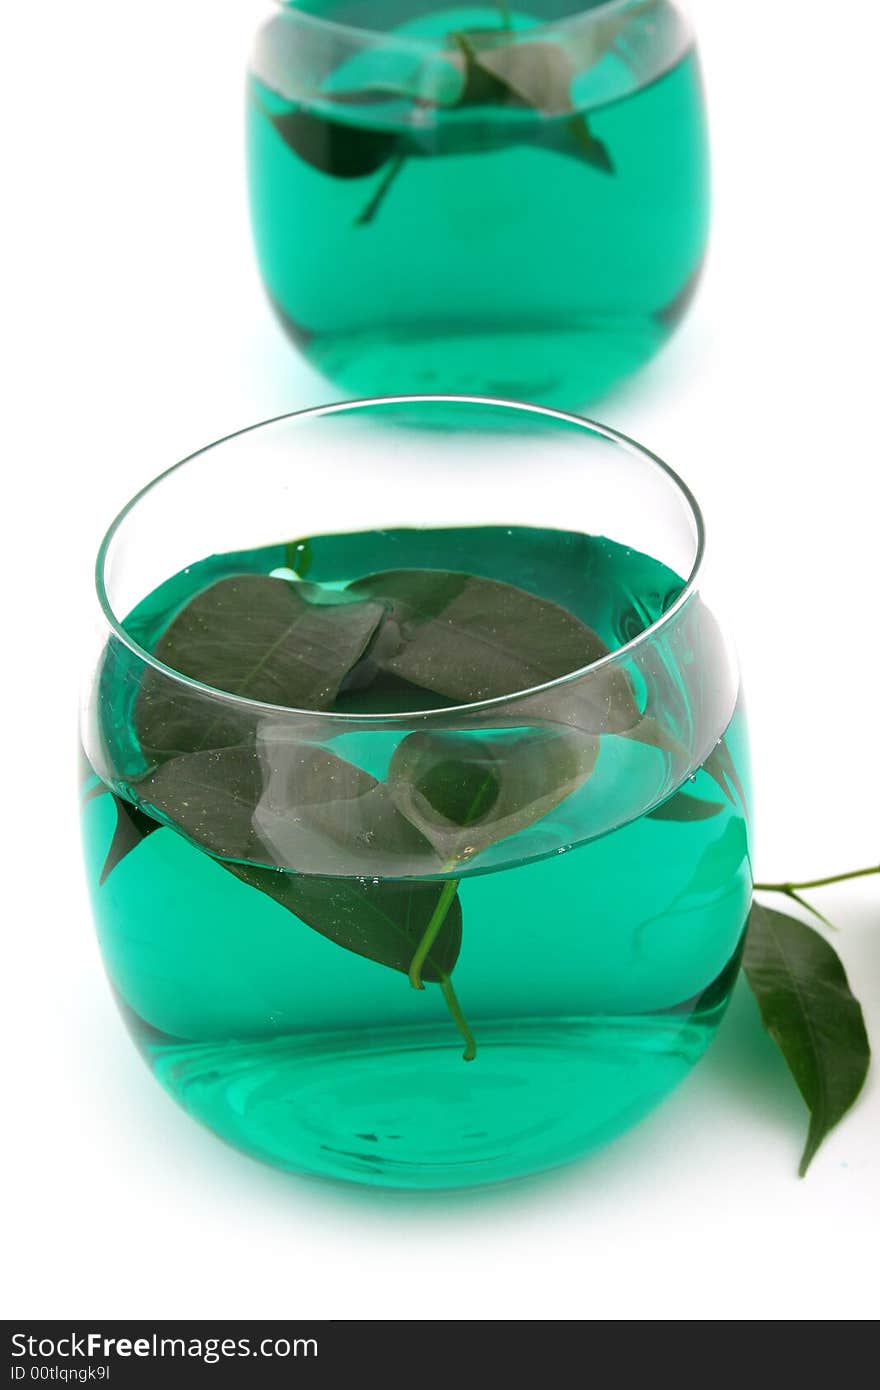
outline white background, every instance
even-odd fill
[[[284,1177],[227,1150],[168,1101],[126,1041],[100,968],[79,863],[71,749],[93,554],[103,526],[138,485],[198,445],[265,416],[334,398],[281,338],[262,296],[250,253],[241,163],[242,68],[261,5],[235,0],[97,0],[76,4],[7,5],[3,84],[3,386],[4,747],[3,876],[7,1248],[6,1316],[676,1319],[838,1319],[876,1316],[880,1072],[800,1183],[794,1174],[807,1117],[742,985],[713,1050],[678,1093],[640,1128],[594,1159],[532,1183],[460,1197],[379,1195]],[[710,102],[716,181],[715,229],[709,273],[687,324],[658,361],[594,413],[652,446],[687,478],[705,505],[717,566],[735,580],[731,605],[748,687],[759,803],[758,877],[805,877],[878,861],[878,503],[877,62],[880,22],[872,5],[829,8],[825,0],[695,3]],[[841,923],[838,944],[880,1047],[880,884],[872,880],[823,893],[822,906]]]

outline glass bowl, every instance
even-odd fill
[[[390,1187],[458,1187],[516,1177],[571,1160],[629,1128],[686,1077],[716,1031],[736,976],[751,889],[747,738],[735,660],[713,612],[700,511],[686,486],[652,454],[608,428],[548,409],[475,398],[380,399],[305,411],[249,428],[190,457],[145,488],[112,523],[97,559],[99,620],[83,712],[85,850],[101,949],[126,1024],[156,1077],[187,1111],[244,1152],[286,1169]]]

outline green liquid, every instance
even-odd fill
[[[643,815],[598,838],[565,841],[566,805],[507,843],[507,866],[465,868],[459,890],[464,926],[453,983],[478,1044],[477,1060],[466,1064],[439,986],[413,991],[404,976],[341,948],[241,881],[169,826],[158,827],[99,881],[117,820],[111,796],[92,794],[83,807],[86,856],[102,952],[131,1034],[159,1080],[188,1111],[238,1149],[282,1168],[383,1186],[440,1189],[503,1180],[572,1160],[629,1128],[675,1087],[703,1053],[720,1022],[736,975],[751,889],[748,808],[721,796],[717,783],[702,769],[682,791],[718,805],[717,815],[684,823]],[[437,532],[400,531],[316,539],[290,556],[283,545],[205,561],[170,580],[140,605],[126,626],[149,646],[183,603],[224,574],[270,571],[292,560],[317,582],[343,582],[368,572],[415,563],[460,568],[530,587],[569,606],[615,647],[661,614],[682,583],[651,558],[600,538],[501,527]],[[615,748],[630,741],[606,736],[586,792],[624,807],[643,771],[663,761],[657,749],[639,748],[641,762],[617,764]],[[744,715],[738,711],[723,736],[742,782],[749,783]],[[357,735],[346,735],[344,756],[357,762]]]
[[[327,141],[398,133],[412,131],[390,102],[381,119],[370,108],[315,98],[297,107],[252,77],[248,97],[248,160],[253,233],[265,287],[285,327],[318,370],[352,395],[447,392],[478,393],[577,409],[642,366],[662,345],[685,311],[699,275],[708,229],[708,162],[698,65],[692,49],[673,68],[626,95],[599,105],[573,91],[575,107],[613,159],[613,172],[602,172],[579,155],[569,115],[552,117],[535,111],[480,107],[462,151],[461,112],[437,112],[418,134],[417,148],[394,170],[394,156],[360,176],[336,177],[314,167],[286,144],[268,116],[298,111],[322,120]],[[431,33],[498,24],[497,11],[460,8],[435,13]],[[387,70],[387,54],[360,54],[356,78],[363,83]],[[387,179],[391,181],[372,220],[358,222]],[[625,58],[613,53],[602,62],[625,70]],[[632,88],[631,72],[618,85]]]

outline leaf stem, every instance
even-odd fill
[[[838,930],[828,917],[823,914],[797,892],[793,888],[786,893],[789,898],[816,918],[832,931]]]
[[[433,944],[443,925],[459,885],[459,879],[449,879],[444,884],[436,905],[409,967],[409,979],[413,988],[420,990],[424,988],[421,978],[421,970]]]
[[[853,879],[880,874],[880,865],[877,865],[808,881],[796,882],[768,883],[755,883],[753,888],[757,891],[782,893],[790,896],[797,891],[822,887]]]
[[[470,1061],[475,1059],[477,1051],[475,1040],[462,1010],[454,989],[451,978],[448,974],[443,973],[440,977],[441,988],[450,1014],[454,1022],[465,1042],[465,1049],[463,1053],[463,1060]]]
[[[355,221],[356,226],[368,225],[373,219],[406,161],[406,155],[398,155],[389,165],[378,187]]]

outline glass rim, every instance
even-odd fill
[[[378,39],[434,54],[437,50],[438,36],[404,34],[345,23],[300,7],[295,0],[272,0],[276,7],[295,16],[316,29],[339,35],[344,35],[360,43],[373,43]],[[568,15],[523,29],[501,29],[498,33],[508,33],[510,42],[532,41],[548,34],[556,34],[563,30],[588,26],[616,11],[621,11],[647,0],[602,0],[588,9],[579,9]]]
[[[157,673],[191,690],[238,707],[276,717],[292,716],[333,721],[350,726],[404,726],[431,718],[466,716],[505,707],[566,685],[622,661],[641,649],[671,624],[697,591],[705,554],[706,530],[702,511],[691,489],[669,464],[630,436],[589,418],[546,406],[500,398],[454,394],[408,394],[355,399],[283,413],[234,431],[194,451],[164,470],[132,496],[110,523],[97,552],[94,575],[98,602],[113,635],[134,655]],[[425,403],[498,407],[553,419],[585,429],[634,454],[664,473],[687,507],[695,529],[696,545],[692,567],[677,597],[661,616],[631,639],[584,666],[534,686],[487,699],[448,706],[382,713],[361,714],[300,708],[256,700],[206,684],[161,661],[132,637],[115,611],[108,594],[105,574],[110,548],[125,520],[132,514],[141,501],[182,468],[223,445],[251,433],[286,421],[319,419],[341,413],[391,405],[416,405]]]

